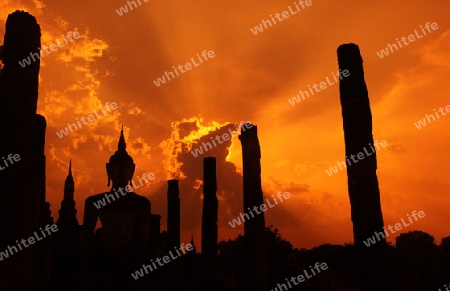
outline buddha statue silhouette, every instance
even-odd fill
[[[125,141],[122,128],[117,150],[106,165],[106,169],[108,177],[108,187],[112,181],[112,186],[109,192],[99,194],[88,197],[85,201],[85,207],[82,240],[82,245],[83,249],[92,249],[109,251],[128,250],[135,250],[149,245],[150,228],[151,206],[150,201],[146,198],[133,192],[129,192],[124,189],[131,190],[131,184],[135,169],[135,165],[131,156],[127,153]],[[97,230],[94,237],[94,232],[98,219],[100,219],[101,225],[101,229]],[[108,201],[99,208],[99,200]]]

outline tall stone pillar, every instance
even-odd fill
[[[246,290],[255,290],[259,291],[268,290],[267,282],[268,274],[268,251],[267,240],[265,234],[265,221],[264,212],[256,215],[252,218],[246,219],[244,223],[244,241],[247,258],[247,286]],[[263,196],[261,182],[261,166],[260,164],[261,154],[259,142],[257,135],[257,126],[253,125],[252,127],[247,126],[247,130],[244,125],[241,130],[240,140],[242,145],[243,169],[243,179],[244,213],[263,204]]]
[[[364,77],[363,62],[358,46],[354,44],[345,44],[338,47],[337,54],[340,71],[348,70],[350,75],[346,77],[341,77],[339,89],[342,111],[346,158],[352,164],[347,163],[348,187],[351,209],[351,218],[353,223],[354,243],[360,254],[361,290],[387,290],[376,284],[379,273],[374,260],[374,254],[378,251],[384,249],[386,245],[386,239],[380,237],[380,241],[368,248],[362,242],[373,236],[376,231],[384,234],[383,226],[384,226],[381,208],[379,187],[376,173],[377,167],[376,153],[370,149],[373,144],[372,127],[372,118],[367,88]],[[364,154],[364,159],[355,159],[359,152],[372,154]]]
[[[167,233],[167,237],[168,235],[167,244],[168,250],[173,250],[175,247],[180,248],[180,206],[179,189],[178,180],[168,180],[168,210]]]
[[[203,268],[204,290],[217,290],[217,274],[218,262],[217,253],[218,231],[218,200],[216,196],[217,189],[216,168],[216,158],[212,157],[207,157],[203,159],[203,202],[202,225],[202,254]]]
[[[35,127],[38,92],[38,80],[40,65],[39,54],[41,31],[35,18],[26,12],[16,11],[7,17],[2,59],[4,66],[0,74],[0,123],[4,129],[0,132],[0,157],[8,158],[9,153],[21,159],[5,166],[4,159],[1,159],[0,184],[0,227],[2,231],[0,238],[0,250],[5,250],[9,246],[17,246],[15,241],[29,238],[38,228],[40,219],[39,215],[42,199],[42,184],[39,190],[34,170],[41,167],[35,166],[35,146],[42,146],[35,143]],[[34,253],[36,249],[36,243],[11,255],[0,263],[0,290],[14,291],[19,290],[31,290],[34,280]],[[30,53],[34,53],[35,60],[23,67],[18,63],[31,56]]]

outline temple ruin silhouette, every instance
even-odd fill
[[[219,212],[218,187],[224,182],[218,174],[216,157],[204,157],[203,162],[203,195],[201,237],[202,253],[198,255],[193,235],[190,244],[193,248],[164,266],[154,264],[158,259],[179,251],[181,215],[184,193],[180,193],[179,180],[167,180],[167,231],[161,231],[161,215],[152,212],[152,202],[147,198],[133,191],[117,192],[133,185],[133,177],[136,167],[133,158],[127,153],[123,127],[118,139],[117,149],[106,164],[107,184],[111,190],[85,198],[82,224],[77,220],[76,185],[72,170],[77,167],[77,161],[70,159],[56,223],[51,215],[50,205],[46,200],[46,157],[44,153],[46,118],[36,113],[37,108],[40,59],[23,68],[18,62],[40,45],[40,27],[35,18],[25,11],[16,11],[7,17],[4,43],[0,50],[0,57],[4,66],[0,73],[0,121],[4,128],[0,133],[0,154],[19,154],[22,161],[1,171],[0,176],[0,252],[9,248],[17,239],[27,237],[38,229],[55,223],[58,228],[56,234],[0,260],[0,291],[59,290],[234,290],[259,291],[280,290],[289,274],[297,274],[319,260],[328,262],[331,268],[302,285],[295,285],[289,290],[343,290],[336,287],[357,287],[349,290],[435,290],[450,282],[450,238],[443,240],[441,249],[434,248],[434,238],[422,232],[412,232],[403,236],[398,251],[383,239],[368,249],[362,242],[377,232],[384,232],[384,226],[377,175],[376,153],[347,168],[349,195],[355,245],[340,246],[325,244],[309,251],[294,249],[290,243],[282,239],[277,229],[266,225],[264,212],[244,222],[244,235],[233,240],[218,242]],[[346,158],[373,143],[371,111],[360,52],[357,44],[344,44],[337,49],[338,68],[350,70],[350,76],[341,80],[339,89],[342,112]],[[257,125],[242,130],[239,137],[242,147],[243,173],[243,211],[265,203],[261,180],[261,150],[258,138]],[[396,283],[395,278],[403,278],[400,269],[413,273],[412,278],[418,278],[417,272],[425,278],[435,278],[433,282]],[[425,251],[423,257],[416,255],[418,249]],[[98,200],[108,201],[99,207]],[[102,227],[95,228],[99,220]]]

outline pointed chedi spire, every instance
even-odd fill
[[[76,203],[74,199],[74,180],[72,175],[71,160],[70,161],[68,174],[65,181],[64,190],[64,197],[61,202],[61,206],[58,212],[59,216],[56,223],[59,230],[54,242],[54,251],[57,256],[64,254],[64,255],[71,254],[75,257],[78,250],[81,237],[81,231],[79,223],[76,216],[77,212],[76,207]]]
[[[69,166],[69,171],[65,181],[66,185],[67,183],[74,184],[74,180],[72,174],[71,165],[71,161],[70,159]]]
[[[76,214],[77,212],[75,207],[74,194],[74,180],[72,175],[71,164],[71,159],[69,165],[69,171],[65,181],[64,190],[64,196],[62,201],[60,210],[58,211],[59,217],[57,223],[58,224],[78,225],[78,222],[76,218]]]

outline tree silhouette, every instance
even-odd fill
[[[410,270],[415,269],[420,271],[420,275],[423,276],[427,275],[433,266],[433,262],[436,262],[438,254],[438,247],[436,246],[434,237],[427,233],[422,231],[409,231],[411,232],[400,234],[396,239],[396,245],[401,262],[402,261],[404,270]]]
[[[442,238],[439,248],[441,250],[440,263],[441,261],[440,268],[441,270],[447,274],[450,274],[450,235],[446,237]]]
[[[269,257],[269,268],[270,280],[272,284],[282,281],[286,278],[288,273],[296,267],[292,263],[292,255],[294,254],[294,250],[292,244],[281,237],[279,230],[271,225],[265,229],[265,238],[267,241]],[[219,259],[219,265],[222,269],[224,273],[232,277],[234,281],[243,282],[243,274],[245,274],[245,261],[244,237],[240,234],[235,240],[221,241],[218,243]]]
[[[449,236],[442,238],[440,246],[439,244],[440,249],[446,253],[450,253],[450,236]]]
[[[436,249],[435,241],[434,237],[425,232],[419,231],[409,231],[411,232],[400,234],[396,239],[396,246],[399,251],[428,251]]]

